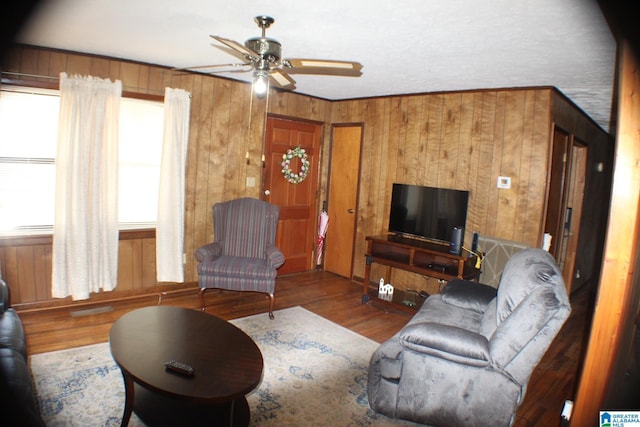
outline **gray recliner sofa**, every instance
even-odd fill
[[[569,315],[571,310],[562,275],[553,257],[543,249],[526,249],[512,256],[506,264],[498,289],[474,282],[456,279],[449,282],[440,293],[429,296],[420,309],[402,330],[381,345],[372,355],[368,377],[368,397],[371,408],[380,414],[434,426],[509,426],[513,423],[517,409],[523,399],[530,376]]]

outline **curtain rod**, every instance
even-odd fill
[[[34,74],[4,71],[0,71],[0,74],[4,76],[1,79],[1,84],[8,85],[42,87],[46,89],[59,89],[59,77],[54,77]],[[123,89],[122,95],[130,98],[143,99],[162,102],[164,99],[164,93],[160,94],[144,93],[129,91]],[[44,82],[37,80],[26,80],[28,79],[46,79],[50,81]],[[9,77],[14,75],[14,78]]]
[[[8,75],[20,77],[25,77],[43,79],[55,80],[59,80],[59,78],[50,76],[40,75],[25,73],[16,72],[4,71],[0,71],[1,75]]]

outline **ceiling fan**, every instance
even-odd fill
[[[362,66],[359,62],[314,59],[291,58],[287,59],[281,58],[281,44],[276,40],[266,37],[266,30],[276,20],[268,16],[257,16],[254,20],[262,31],[261,36],[248,39],[243,45],[235,41],[215,35],[209,35],[223,46],[212,45],[242,60],[243,63],[199,66],[185,68],[189,70],[209,70],[208,75],[223,72],[248,72],[253,70],[254,75],[253,86],[254,93],[259,97],[266,95],[270,82],[283,89],[295,89],[295,81],[289,74],[310,74],[357,77],[362,75]]]

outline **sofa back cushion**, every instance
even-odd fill
[[[447,303],[458,307],[474,311],[481,314],[485,312],[487,306],[496,296],[496,292],[495,288],[479,283],[461,279],[452,279],[441,291],[442,300]]]
[[[545,286],[555,290],[559,294],[564,294],[563,302],[568,304],[564,282],[560,271],[553,257],[546,251],[542,249],[530,248],[521,251],[513,255],[506,264],[497,293],[497,325],[503,322],[522,301],[538,287]]]

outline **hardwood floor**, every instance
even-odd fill
[[[410,314],[371,302],[361,304],[362,285],[329,273],[317,271],[285,276],[277,278],[276,310],[299,305],[317,314],[378,342],[383,342],[403,327],[410,318]],[[547,426],[558,426],[564,401],[574,396],[575,383],[586,340],[586,329],[592,310],[591,291],[582,289],[572,297],[572,314],[532,375],[524,401],[519,409],[514,426],[520,427]],[[195,309],[200,309],[197,288],[191,288],[186,290],[164,295],[155,295],[117,302],[102,303],[90,306],[19,312],[27,335],[28,350],[30,354],[45,352],[108,341],[110,328],[114,321],[131,310],[155,304],[172,305]],[[267,322],[268,297],[260,294],[210,290],[206,294],[207,312],[229,320],[263,312]]]

